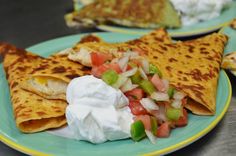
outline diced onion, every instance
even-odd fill
[[[148,80],[148,78],[146,74],[143,70],[143,69],[139,67],[139,69],[138,69],[142,78],[146,80]]]
[[[176,91],[173,96],[174,99],[180,100],[184,98],[185,96],[186,95],[178,91]]]
[[[142,59],[141,64],[143,69],[146,74],[150,73],[149,72],[149,63],[146,59]]]
[[[178,99],[175,99],[171,104],[171,106],[178,109],[181,108],[182,104],[182,101]]]
[[[167,91],[169,87],[169,81],[165,79],[162,79],[162,81],[165,87],[165,91]]]
[[[129,79],[120,87],[122,88],[120,88],[122,92],[126,92],[132,90],[133,90],[133,89],[138,87],[138,85],[136,85],[132,84],[131,80]]]
[[[119,59],[118,58],[114,58],[111,62],[112,63],[118,63]]]
[[[122,57],[121,59],[119,59],[118,63],[120,67],[121,70],[124,71],[126,70],[129,59],[129,57],[127,56]]]
[[[145,130],[145,132],[148,138],[152,144],[156,144],[156,136],[154,136],[152,132],[148,130]]]
[[[137,71],[138,70],[136,66],[135,68],[134,68],[123,73],[120,75],[127,77],[133,76]]]
[[[128,79],[127,77],[120,75],[119,75],[118,79],[115,84],[111,85],[115,88],[118,89],[123,85],[125,84]]]
[[[159,92],[155,92],[151,94],[151,98],[157,101],[169,101],[169,95],[167,93]]]
[[[159,123],[161,123],[167,121],[166,113],[166,109],[164,104],[160,104],[162,105],[159,105],[159,110],[158,111],[154,111],[150,113],[155,116],[157,119]]]
[[[137,52],[129,51],[125,53],[124,52],[124,56],[128,56],[130,59],[134,59],[139,57],[139,54]]]
[[[155,110],[159,110],[159,107],[158,106],[152,99],[148,98],[142,98],[140,101],[141,105],[149,112]]]

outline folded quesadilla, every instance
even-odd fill
[[[79,44],[75,47],[79,49],[79,48],[83,47],[98,52],[103,52],[106,48],[105,52],[109,53],[109,48],[114,47],[118,49],[123,49],[120,46],[132,47],[134,49],[138,47],[144,51],[145,51],[145,56],[153,63],[158,66],[163,73],[164,78],[168,79],[174,87],[185,93],[189,96],[188,104],[185,106],[195,114],[204,115],[212,115],[215,113],[216,103],[216,97],[217,85],[220,67],[221,62],[225,44],[227,43],[227,36],[220,34],[215,33],[199,39],[189,41],[172,43],[168,38],[165,40],[161,40],[158,42],[150,42],[152,41],[141,38],[136,40],[127,42],[122,44],[104,43],[97,43]],[[155,34],[151,37],[155,39]],[[168,36],[166,33],[164,36]],[[79,62],[81,60],[76,60]]]
[[[76,12],[72,13],[73,21],[77,21],[81,24],[88,26],[88,25],[105,24],[110,24],[108,23],[116,24],[124,26],[133,27],[148,28],[169,27],[173,28],[180,27],[181,23],[180,18],[177,12],[169,0],[122,0],[124,1],[116,0],[95,0],[95,1],[85,6]]]
[[[42,131],[51,128],[56,128],[66,124],[66,120],[64,114],[67,103],[61,100],[48,100],[30,92],[23,90],[21,87],[22,82],[25,81],[26,76],[32,72],[32,68],[36,66],[41,62],[43,58],[39,56],[25,51],[26,50],[19,49],[11,45],[3,43],[0,43],[0,53],[3,58],[3,64],[6,75],[9,85],[13,110],[17,127],[23,132],[30,133]]]
[[[37,94],[45,98],[50,99],[59,99],[67,101],[66,100],[66,89],[69,82],[74,78],[85,75],[90,73],[90,69],[78,63],[71,61],[65,56],[60,55],[56,55],[42,60],[36,67],[32,69],[32,71],[24,83],[23,82],[22,88]]]
[[[148,57],[151,61],[153,63],[159,67],[162,72],[164,77],[169,80],[172,85],[176,88],[182,91],[188,95],[190,99],[185,107],[192,111],[193,113],[201,115],[212,115],[215,113],[216,105],[216,95],[218,79],[222,57],[225,45],[228,39],[226,35],[218,33],[215,33],[199,39],[189,41],[173,43],[172,44],[154,45],[151,46],[153,50],[148,52]]]
[[[224,57],[221,67],[225,69],[230,69],[228,70],[236,71],[236,52],[231,52],[233,53],[226,54]]]

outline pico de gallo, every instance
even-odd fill
[[[158,137],[162,138],[169,137],[172,129],[177,127],[186,126],[188,122],[188,117],[187,112],[184,106],[186,104],[187,98],[185,94],[180,91],[176,90],[173,86],[170,85],[168,80],[164,79],[161,72],[158,67],[153,64],[148,62],[143,56],[141,56],[136,52],[128,51],[130,52],[125,52],[121,58],[113,58],[109,55],[93,52],[90,55],[91,60],[92,64],[92,73],[95,77],[100,78],[104,81],[109,85],[117,89],[120,89],[126,96],[129,100],[129,107],[131,112],[134,116],[134,121],[131,126],[131,136],[134,141],[139,141],[147,136],[151,142],[155,143],[155,139]]]

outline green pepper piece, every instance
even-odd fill
[[[162,74],[160,70],[159,71],[158,67],[150,63],[149,66],[149,74],[154,75],[154,74],[158,74],[159,77],[162,78]]]
[[[142,78],[138,70],[135,74],[130,77],[133,84],[139,84],[142,80]]]
[[[172,108],[168,108],[166,114],[168,119],[171,120],[176,121],[180,118],[181,114],[181,109]]]
[[[175,90],[173,87],[169,87],[167,92],[170,98],[172,98],[174,94]]]
[[[144,125],[141,120],[137,120],[139,121],[134,121],[136,122],[132,123],[131,128],[131,137],[134,141],[138,141],[142,139],[146,136],[145,129]]]
[[[152,93],[156,91],[156,90],[154,86],[150,81],[146,80],[142,80],[139,85],[140,85],[140,86],[147,94],[151,95]]]
[[[157,120],[155,117],[151,116],[151,132],[154,133],[152,134],[156,136],[157,131],[158,127]]]
[[[102,74],[102,80],[108,84],[108,85],[112,85],[113,84],[117,81],[119,76],[116,72],[117,71],[111,70],[109,70],[105,72]]]

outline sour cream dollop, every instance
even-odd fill
[[[102,143],[108,140],[116,140],[128,138],[130,137],[130,126],[133,121],[133,117],[128,106],[128,100],[123,93],[119,90],[115,89],[108,85],[100,79],[96,78],[93,76],[84,76],[77,78],[73,79],[69,84],[67,88],[67,101],[69,104],[66,109],[66,117],[69,128],[72,132],[75,139],[80,140],[85,140],[94,143]]]
[[[173,4],[176,10],[180,12],[181,16],[182,23],[184,26],[191,25],[196,23],[214,18],[219,16],[220,15],[222,10],[229,5],[232,1],[233,0],[170,0]]]

